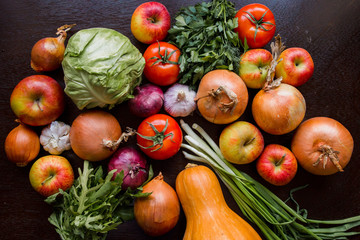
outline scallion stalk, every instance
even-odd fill
[[[297,206],[296,210],[293,209],[268,189],[245,173],[240,171],[224,158],[218,146],[206,132],[198,125],[194,123],[192,127],[200,134],[195,133],[190,126],[181,120],[181,126],[187,135],[184,138],[188,144],[183,143],[182,147],[190,152],[183,151],[185,158],[192,161],[205,163],[211,166],[228,189],[245,217],[258,226],[265,238],[270,240],[315,239],[347,239],[348,236],[360,235],[360,232],[348,232],[348,230],[360,225],[360,215],[348,218],[337,220],[322,220],[308,219],[293,198],[291,193],[291,199]],[[338,225],[330,227],[319,227],[319,225]]]

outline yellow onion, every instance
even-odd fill
[[[35,159],[39,153],[40,149],[40,143],[39,138],[36,132],[28,126],[24,125],[25,124],[21,124],[16,127],[10,132],[6,138],[5,143],[5,152],[7,157],[9,161],[16,163],[17,166],[22,167],[27,165],[31,161]]]
[[[244,112],[248,103],[248,93],[246,85],[242,79],[236,73],[222,69],[218,69],[209,72],[203,76],[200,82],[196,96],[195,101],[197,101],[197,106],[200,113],[206,120],[216,124],[226,124],[236,121]]]
[[[73,122],[69,134],[71,147],[76,155],[82,159],[90,161],[101,161],[111,156],[117,149],[119,145],[123,140],[126,141],[129,136],[134,134],[134,132],[122,133],[121,127],[117,119],[110,113],[100,110],[90,110],[80,114]]]
[[[354,141],[352,135],[346,127],[336,120],[328,117],[313,117],[303,122],[296,131],[293,137],[291,145],[291,149],[299,163],[306,171],[316,175],[330,175],[339,172],[343,172],[343,170],[349,162],[351,158],[354,146]]]
[[[64,43],[67,36],[67,32],[76,24],[70,25],[65,25],[58,28],[56,33],[58,36],[57,38],[51,37],[43,38],[36,42],[32,49],[31,54],[31,66],[36,72],[51,71],[58,69],[61,65],[62,61],[64,57],[65,47]]]
[[[173,229],[178,221],[180,213],[180,204],[176,193],[174,189],[168,184],[163,180],[163,176],[160,171],[159,175],[149,182],[143,187],[143,193],[152,193],[148,197],[140,198],[136,198],[134,206],[134,212],[135,218],[140,227],[144,230],[145,233],[151,236],[159,236],[164,234],[168,232]]]

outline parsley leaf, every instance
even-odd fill
[[[180,9],[175,18],[175,24],[168,32],[169,41],[181,48],[181,55],[179,60],[180,72],[180,83],[189,85],[196,88],[203,75],[212,70],[217,69],[227,69],[238,73],[241,50],[241,42],[234,30],[239,25],[235,17],[236,11],[234,7],[234,3],[226,0],[212,0],[214,1],[198,3],[194,6],[190,6]]]

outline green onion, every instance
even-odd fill
[[[296,206],[296,210],[287,205],[286,203],[265,187],[245,173],[240,171],[236,168],[224,158],[218,146],[204,130],[198,124],[193,124],[192,128],[182,120],[180,120],[181,126],[187,135],[184,138],[188,144],[183,143],[182,147],[190,152],[183,151],[185,158],[192,161],[201,162],[210,165],[228,189],[245,217],[258,226],[266,239],[277,240],[308,239],[346,239],[350,236],[359,235],[360,232],[348,232],[349,229],[360,226],[360,215],[348,218],[337,220],[323,220],[307,219],[307,210],[301,209],[292,196],[293,192],[301,189],[303,187],[291,191],[289,200],[293,201]],[[194,128],[198,134],[193,131]]]

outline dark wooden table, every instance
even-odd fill
[[[307,184],[310,186],[295,195],[301,207],[308,209],[310,218],[331,219],[342,218],[360,214],[360,170],[360,101],[359,97],[360,85],[360,26],[358,19],[360,8],[360,1],[352,0],[343,1],[333,0],[304,1],[296,0],[286,1],[260,1],[272,10],[276,18],[277,28],[276,32],[280,33],[287,47],[301,47],[307,49],[312,56],[315,64],[315,72],[310,81],[299,88],[308,103],[305,119],[317,116],[326,116],[334,118],[344,124],[354,137],[355,147],[351,161],[344,172],[325,177],[311,175],[300,168],[294,180],[286,187],[273,187],[261,180],[255,170],[254,164],[238,167],[263,183],[283,199],[287,198],[290,189]],[[131,1],[111,0],[93,1],[17,0],[9,1],[1,0],[0,5],[1,12],[0,17],[0,71],[1,75],[0,96],[0,141],[2,146],[8,133],[17,125],[14,121],[15,117],[10,108],[9,100],[12,90],[20,80],[35,73],[30,67],[30,52],[34,43],[43,37],[54,36],[56,28],[66,23],[77,23],[72,33],[78,30],[93,27],[105,27],[114,29],[126,35],[143,52],[147,46],[136,41],[130,31],[130,21],[133,10],[144,1],[135,0]],[[4,240],[17,240],[60,239],[53,227],[47,220],[53,209],[43,202],[44,198],[34,191],[30,185],[28,175],[31,164],[22,169],[7,161],[3,147],[0,147],[0,238]],[[179,152],[174,158],[160,162],[152,161],[156,174],[161,170],[167,182],[173,186],[177,175],[188,163]],[[144,234],[134,220],[122,225],[116,230],[110,232],[107,239],[152,239]],[[142,119],[129,116],[126,104],[122,104],[111,110],[123,127],[128,126],[136,128]],[[192,117],[185,118],[188,123],[197,122],[210,132],[215,141],[224,127],[212,125],[195,113]],[[176,0],[161,0],[172,16],[182,7],[200,2],[199,0],[180,1]],[[179,222],[173,230],[159,239],[182,239],[186,224],[185,216],[182,212]],[[59,119],[70,124],[80,112],[67,97],[65,113]],[[272,136],[264,133],[266,144],[277,143],[289,147],[292,133],[281,136]],[[69,151],[64,154],[71,162],[75,170],[82,165],[82,161],[74,156],[73,152]],[[257,91],[250,91],[250,101],[246,111],[240,119],[253,122],[250,109],[251,100]],[[224,193],[230,207],[240,214],[239,208],[224,187]],[[62,69],[46,74],[56,79],[64,87]],[[235,1],[237,9],[253,1]],[[43,149],[39,155],[46,155]]]

